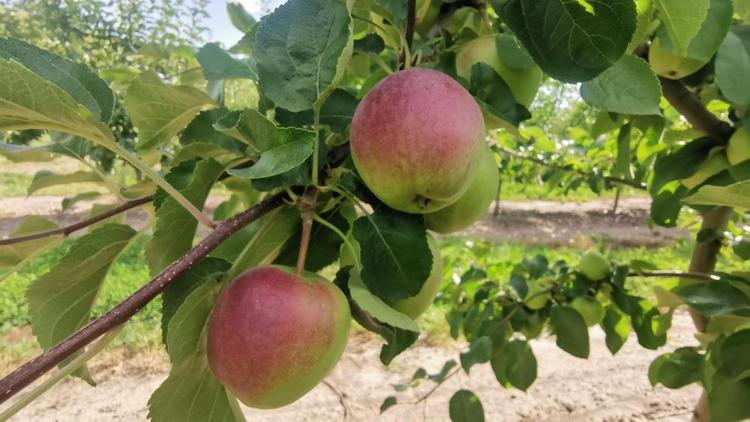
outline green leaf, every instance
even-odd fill
[[[385,16],[394,24],[398,26],[403,26],[405,22],[407,15],[407,2],[400,0],[376,0],[376,2],[380,4],[390,16]]]
[[[188,271],[175,280],[162,294],[162,317],[161,322],[163,342],[168,345],[169,322],[182,304],[191,293],[199,287],[205,284],[209,284],[208,281],[219,279],[230,268],[230,264],[226,261],[222,259],[208,257],[199,262]]]
[[[368,291],[359,274],[355,271],[351,269],[348,285],[352,298],[357,304],[361,308],[368,313],[374,318],[381,322],[401,329],[419,333],[419,327],[414,320],[392,308],[379,298]]]
[[[476,364],[480,364],[488,362],[490,359],[492,351],[492,340],[487,336],[483,336],[471,342],[470,347],[468,351],[460,354],[460,359],[462,367],[468,375],[471,367]]]
[[[733,313],[740,310],[750,309],[750,297],[741,290],[733,286],[729,282],[716,281],[712,282],[697,283],[678,288],[674,292],[683,299],[684,302],[692,307],[702,314],[709,317]]]
[[[498,34],[496,37],[496,47],[499,57],[502,57],[503,63],[514,69],[529,69],[535,67],[536,64],[525,48],[521,45],[515,36],[508,34]]]
[[[324,102],[320,111],[320,124],[327,125],[335,132],[343,132],[350,124],[359,101],[354,95],[342,89],[334,89]],[[287,126],[312,126],[314,122],[314,115],[312,110],[295,113],[280,108],[276,108],[275,119],[281,124]]]
[[[578,312],[573,309],[568,307],[554,306],[551,311],[551,324],[556,336],[556,344],[562,349],[572,355],[581,358],[588,358],[589,352],[589,337],[587,327],[583,318]]]
[[[239,30],[244,33],[249,32],[257,22],[245,9],[241,3],[234,1],[227,1],[227,10],[231,23]]]
[[[257,222],[260,226],[258,230],[235,261],[228,277],[233,278],[248,268],[272,263],[276,259],[285,243],[298,229],[301,223],[298,210],[293,207],[283,207],[266,216]]]
[[[125,94],[125,104],[127,111],[138,131],[138,149],[142,151],[158,147],[168,142],[190,123],[202,109],[215,106],[213,100],[203,92],[195,88],[187,86],[172,86],[163,83],[155,73],[145,72],[132,81]]]
[[[280,175],[301,166],[312,154],[313,150],[314,138],[304,138],[296,141],[280,145],[265,151],[261,153],[259,160],[253,166],[246,168],[229,170],[228,173],[238,177],[250,179],[257,179]]]
[[[70,174],[60,175],[47,170],[41,170],[35,174],[33,179],[30,185],[27,189],[27,195],[29,196],[42,189],[53,186],[75,183],[82,183],[86,182],[103,184],[104,182],[98,173],[90,171],[78,171]]]
[[[716,83],[720,90],[723,96],[733,103],[738,105],[745,106],[750,105],[750,84],[747,83],[746,75],[750,74],[750,51],[748,51],[739,37],[732,32],[729,32],[724,39],[717,53],[715,66],[716,70]]]
[[[707,15],[710,3],[710,0],[655,0],[655,5],[659,13],[659,17],[669,37],[673,49],[678,55],[685,56],[692,41],[698,33]]]
[[[88,322],[96,297],[113,262],[135,236],[136,232],[128,226],[116,224],[106,224],[77,239],[57,265],[34,282],[27,291],[32,330],[42,348],[47,350],[66,338]],[[78,375],[86,376],[85,368],[83,373]]]
[[[65,237],[61,235],[57,235],[19,243],[7,245],[0,245],[0,268],[16,267],[34,256],[50,247],[59,243]],[[42,217],[31,215],[24,218],[21,224],[8,236],[11,238],[57,229],[58,225]]]
[[[626,316],[620,312],[614,307],[608,307],[601,325],[605,333],[605,342],[609,350],[613,355],[617,353],[625,343],[630,333],[630,327],[629,322]]]
[[[148,403],[149,410],[148,417],[150,421],[157,422],[201,422],[246,421],[236,400],[214,376],[210,369],[204,351],[173,365],[168,377],[151,396]]]
[[[661,94],[661,86],[650,65],[641,58],[631,55],[624,55],[619,61],[593,79],[585,82],[581,86],[580,90],[582,98],[589,104],[594,107],[611,112],[635,115],[661,115],[659,105]]]
[[[472,391],[463,389],[454,393],[449,402],[449,414],[452,422],[484,422],[484,411],[480,400]]]
[[[432,266],[432,256],[428,245],[423,218],[419,215],[407,214],[381,208],[371,215],[361,217],[355,221],[353,228],[354,236],[361,246],[362,279],[372,293],[384,300],[388,301],[405,298],[417,295],[430,274]]]
[[[230,112],[223,108],[206,110],[200,112],[180,134],[179,138],[181,145],[189,145],[193,143],[208,143],[216,145],[226,150],[241,153],[246,150],[246,145],[227,134],[218,130],[215,126],[216,122],[219,121]]]
[[[211,312],[221,290],[221,285],[217,279],[220,274],[208,274],[195,285],[189,293],[188,291],[167,324],[169,328],[166,334],[166,343],[171,362],[175,365],[194,357],[196,353],[203,351],[202,337]]]
[[[74,196],[70,197],[64,198],[61,203],[62,211],[64,212],[70,209],[79,202],[84,201],[90,201],[99,197],[102,196],[102,193],[94,191],[87,192],[83,192]]]
[[[203,158],[210,158],[225,165],[232,161],[245,157],[242,154],[234,151],[228,150],[221,146],[213,143],[201,142],[193,142],[178,150],[173,157],[170,164],[174,166],[186,161]]]
[[[750,329],[743,329],[730,335],[720,343],[718,351],[714,351],[713,360],[717,367],[717,371],[738,381],[743,380],[750,380],[750,361],[746,352],[750,349]]]
[[[292,112],[308,110],[334,86],[352,52],[351,31],[351,20],[347,6],[344,1],[320,0],[290,0],[262,19],[256,35],[254,55],[256,59],[261,88],[264,94],[277,105]]]
[[[516,126],[522,121],[531,117],[531,115],[523,105],[517,103],[508,85],[496,71],[490,66],[484,63],[476,63],[471,70],[471,79],[469,88],[469,92],[473,95],[482,108],[510,123]]]
[[[650,366],[648,372],[649,381],[654,386],[660,383],[666,387],[672,389],[678,389],[693,383],[700,382],[702,374],[703,356],[694,347],[684,347],[678,349],[671,353],[662,354],[653,361]]]
[[[155,275],[190,249],[197,229],[198,221],[171,196],[155,202],[157,207],[155,221],[155,227],[153,236],[146,245],[146,254],[151,274]],[[209,158],[198,162],[193,161],[185,162],[170,172],[188,172],[188,177],[183,186],[175,186],[183,196],[198,208],[202,208],[208,195],[216,180],[223,170],[223,166]]]
[[[280,128],[256,109],[247,109],[229,113],[219,119],[214,126],[218,130],[250,146],[257,152],[264,152],[288,144],[294,144],[298,145],[302,142],[313,139],[315,135],[313,131],[293,127],[287,128]]]
[[[382,403],[380,407],[380,414],[381,414],[390,408],[398,403],[396,397],[394,396],[388,396]]]
[[[724,39],[728,32],[732,21],[732,5],[730,1],[722,0],[710,0],[710,3],[706,18],[702,22],[700,30],[691,41],[686,54],[687,57],[706,62],[710,61]],[[672,44],[668,34],[666,32],[666,27],[662,27],[662,34],[660,31],[659,38],[662,46],[671,51],[676,51]]]
[[[16,61],[10,61],[0,58],[0,130],[46,129],[57,130],[85,138],[107,147],[114,147],[115,141],[110,129],[88,110],[61,88],[39,76]]]
[[[10,61],[15,61],[20,63],[40,77],[55,85],[67,93],[79,104],[87,108],[94,117],[106,124],[111,119],[115,103],[114,94],[105,81],[100,78],[87,66],[73,62],[57,55],[15,38],[0,37],[0,58]]]
[[[713,186],[707,185],[703,186],[694,194],[684,199],[685,203],[693,205],[709,205],[728,206],[743,209],[750,209],[750,179],[727,186]]]
[[[654,165],[654,176],[649,190],[653,193],[659,192],[663,186],[672,181],[689,177],[693,175],[707,159],[709,152],[715,145],[715,141],[708,137],[704,137],[692,141],[676,151],[658,157]]]
[[[439,383],[446,379],[451,370],[457,366],[456,360],[451,359],[451,360],[446,361],[441,369],[438,373],[429,375],[428,378],[434,382]]]
[[[613,172],[614,175],[628,179],[632,179],[631,166],[631,124],[629,123],[620,128],[617,139],[617,153],[615,165]]]
[[[37,146],[17,145],[0,143],[0,154],[12,162],[47,162],[53,160],[56,154],[64,155],[78,159],[88,153],[91,146],[91,143],[77,136],[67,135],[59,136],[59,141]]]
[[[502,347],[498,353],[491,360],[491,365],[496,378],[504,386],[509,384],[523,391],[527,391],[537,377],[537,362],[533,351],[527,342],[522,340],[513,340]]]
[[[380,357],[381,362],[385,365],[389,365],[393,359],[405,350],[415,342],[420,333],[409,330],[403,330],[392,326],[393,335],[386,339],[387,343],[381,348]]]
[[[198,50],[196,57],[202,68],[205,79],[209,81],[215,80],[238,79],[246,79],[257,80],[257,75],[255,70],[250,64],[234,58],[228,53],[217,43],[208,43]]]
[[[708,398],[711,416],[712,420],[719,421],[742,421],[750,418],[750,406],[742,405],[750,400],[750,379],[746,379],[737,381],[720,373],[716,373],[711,380],[711,386]]]
[[[617,62],[623,54],[635,30],[636,24],[636,8],[633,0],[586,1],[541,0],[509,0],[505,6],[503,14],[507,23],[543,71],[554,78],[566,82],[576,82],[589,80]]]

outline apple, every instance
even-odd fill
[[[550,293],[544,291],[549,289],[552,284],[551,280],[529,280],[527,283],[528,291],[524,299],[525,306],[532,310],[539,310],[545,307],[551,297]]]
[[[584,297],[576,297],[569,305],[569,306],[579,312],[588,326],[594,326],[603,320],[605,312],[600,302],[592,298]]]
[[[291,268],[277,266],[262,266],[250,270],[238,276],[222,293],[216,303],[209,321],[207,340],[207,353],[209,365],[216,378],[247,406],[262,409],[277,408],[294,402],[316,386],[334,367],[343,353],[348,337],[351,317],[346,297],[334,284],[310,272],[298,277]]]
[[[481,218],[495,198],[499,181],[499,174],[498,167],[491,149],[485,145],[481,151],[476,165],[477,169],[468,190],[454,203],[433,213],[425,214],[425,223],[428,229],[441,233],[451,233],[468,227]]]
[[[468,81],[470,78],[472,66],[480,62],[490,65],[508,85],[516,101],[528,108],[533,101],[541,84],[543,75],[542,71],[536,66],[525,69],[517,69],[507,65],[499,55],[496,46],[497,35],[493,34],[480,37],[470,41],[461,47],[456,57],[456,70],[458,75]]]
[[[670,79],[681,79],[696,72],[706,64],[705,61],[679,56],[662,47],[658,37],[652,43],[649,50],[649,62],[655,73],[663,77]]]
[[[468,189],[474,170],[474,163],[483,141],[485,130],[481,111],[474,99],[459,83],[442,73],[431,69],[413,68],[392,74],[380,81],[363,99],[355,110],[351,131],[351,153],[356,168],[365,184],[379,199],[392,208],[409,213],[429,213],[452,204]]]
[[[417,318],[427,310],[433,302],[436,295],[440,288],[441,282],[443,278],[443,270],[441,252],[438,243],[429,233],[427,239],[433,259],[433,263],[431,273],[418,294],[409,298],[393,301],[390,306],[413,319]]]
[[[592,281],[597,281],[606,278],[609,274],[611,269],[609,260],[599,252],[594,250],[588,250],[582,257],[579,263],[578,268],[579,272]]]
[[[737,128],[731,137],[728,143],[726,153],[729,164],[733,166],[741,163],[747,160],[750,160],[750,133],[747,127],[740,128]]]
[[[704,163],[699,168],[696,173],[689,177],[681,180],[681,183],[687,188],[692,189],[719,173],[726,169],[730,166],[729,162],[727,158],[728,153],[725,153],[726,149],[723,147],[715,147],[710,150],[708,157]]]

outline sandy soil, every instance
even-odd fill
[[[531,244],[566,245],[573,244],[581,238],[600,236],[609,238],[612,242],[624,246],[654,246],[670,243],[676,238],[688,236],[688,231],[680,229],[648,228],[650,198],[627,198],[622,200],[617,214],[610,214],[611,200],[598,200],[581,203],[565,203],[549,201],[502,201],[498,216],[491,211],[479,222],[461,234],[491,240],[521,242]],[[27,214],[42,215],[62,225],[71,224],[85,218],[92,202],[80,202],[71,210],[61,212],[62,197],[52,196],[34,196],[27,198],[0,198],[0,238],[11,233]],[[128,212],[126,222],[139,229],[148,223],[145,211],[136,209]],[[209,212],[222,201],[221,197],[211,197],[206,205]]]
[[[592,351],[588,362],[568,355],[554,345],[554,338],[545,338],[532,342],[539,366],[538,379],[526,394],[517,390],[505,390],[500,387],[487,364],[473,367],[469,378],[462,372],[450,379],[419,405],[398,405],[379,416],[379,407],[384,398],[395,393],[390,385],[406,380],[419,366],[436,373],[446,359],[457,359],[462,345],[456,344],[437,346],[422,342],[397,358],[389,369],[378,362],[379,341],[367,335],[358,335],[351,339],[346,353],[327,381],[330,386],[322,384],[296,403],[275,411],[244,410],[250,421],[344,421],[344,410],[331,386],[343,395],[350,421],[448,421],[448,399],[459,388],[469,388],[475,391],[482,401],[488,421],[688,421],[693,404],[701,393],[697,387],[674,390],[650,387],[646,376],[648,365],[659,353],[693,343],[691,322],[687,314],[676,314],[668,345],[661,352],[642,349],[632,337],[616,357],[612,357],[604,345],[604,334],[597,328],[591,330]],[[167,369],[165,356],[153,354],[127,357],[109,355],[94,361],[93,370],[100,384],[94,389],[78,380],[66,380],[28,407],[13,420],[46,422],[59,421],[140,421],[146,419],[148,398],[166,376]],[[413,401],[431,388],[433,384],[425,383],[414,392],[400,393],[401,401]]]

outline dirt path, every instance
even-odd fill
[[[491,212],[467,231],[460,234],[498,241],[512,241],[532,244],[565,245],[574,244],[580,237],[600,236],[609,238],[614,243],[624,246],[654,246],[672,242],[675,238],[688,236],[687,231],[679,229],[648,228],[650,198],[627,198],[622,200],[617,215],[610,214],[611,200],[597,200],[583,203],[543,201],[521,201],[501,202],[500,213],[496,216]],[[80,202],[71,210],[64,213],[60,212],[62,197],[50,196],[35,196],[28,198],[0,198],[0,237],[7,235],[20,223],[25,214],[43,215],[60,224],[70,224],[84,218],[92,203]],[[147,213],[137,209],[127,213],[127,222],[139,228],[147,223]],[[221,202],[221,198],[211,197],[206,205],[210,211]]]
[[[379,407],[384,398],[395,393],[390,384],[403,382],[421,365],[430,372],[437,372],[446,359],[458,358],[460,346],[433,346],[423,343],[398,357],[388,369],[378,362],[379,341],[360,334],[351,339],[346,353],[327,381],[344,395],[351,421],[449,421],[447,403],[454,391],[467,387],[475,391],[482,401],[488,421],[651,421],[688,421],[690,411],[700,392],[697,387],[674,390],[651,387],[647,379],[647,369],[652,359],[665,351],[694,343],[690,318],[685,314],[677,313],[668,345],[662,351],[650,351],[640,348],[632,336],[617,356],[612,357],[604,345],[604,334],[598,329],[591,329],[592,354],[586,362],[559,350],[551,337],[532,342],[539,368],[537,380],[527,393],[516,390],[504,390],[497,383],[488,365],[474,366],[469,377],[462,373],[448,381],[420,405],[398,405],[379,416]],[[77,380],[67,380],[49,392],[17,416],[14,421],[59,422],[141,421],[147,418],[147,399],[167,375],[166,359],[161,355],[138,356],[118,359],[106,358],[109,363],[93,362],[94,373],[100,382],[94,389]],[[338,398],[329,387],[323,384],[294,404],[275,411],[256,411],[244,408],[249,421],[343,421],[343,411]],[[418,394],[423,395],[433,385],[428,383],[418,387]],[[400,398],[405,401],[414,400],[416,396],[401,392]]]

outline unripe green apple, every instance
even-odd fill
[[[649,51],[649,62],[655,73],[669,79],[681,79],[696,72],[706,64],[705,61],[679,56],[663,48],[658,38],[652,42]]]
[[[498,52],[496,45],[497,35],[492,34],[480,37],[473,40],[461,47],[456,57],[456,71],[459,76],[469,81],[472,66],[478,63],[484,63],[490,65],[506,83],[509,87],[516,101],[528,108],[533,101],[541,84],[543,75],[541,70],[536,66],[525,69],[518,69],[508,66]]]
[[[729,163],[733,166],[741,163],[747,160],[750,160],[750,133],[747,127],[741,127],[743,128],[738,128],[730,138],[727,148],[726,153]]]
[[[429,69],[413,68],[392,74],[379,82],[361,101],[354,114],[351,131],[351,150],[354,163],[365,184],[378,198],[392,208],[409,213],[427,213],[436,211],[453,203],[468,189],[474,172],[474,164],[485,135],[484,123],[480,109],[474,99],[459,83],[442,73]]]
[[[438,243],[432,236],[428,234],[428,243],[433,259],[432,269],[430,275],[417,295],[404,299],[394,301],[390,305],[395,309],[413,319],[415,319],[427,310],[433,302],[436,295],[439,290],[443,276],[443,270],[441,252]]]
[[[529,280],[527,282],[528,292],[524,299],[525,306],[533,310],[538,310],[544,308],[549,301],[551,297],[550,293],[544,291],[550,288],[550,282],[543,280]]]
[[[606,278],[609,274],[611,268],[609,260],[599,252],[594,250],[592,250],[585,252],[579,263],[578,269],[585,277],[593,281],[597,281]]]
[[[712,148],[706,161],[701,165],[696,173],[689,177],[681,180],[682,184],[687,188],[692,189],[699,185],[711,177],[721,172],[730,166],[724,147],[715,147],[717,148]]]
[[[296,275],[292,269],[278,266],[264,266],[252,269],[240,275],[223,291],[214,308],[208,325],[207,346],[208,362],[216,378],[247,406],[264,409],[277,408],[294,402],[316,386],[334,367],[343,353],[348,337],[351,317],[347,299],[334,284],[314,274],[306,273],[301,277]]]
[[[603,307],[597,300],[586,297],[578,297],[571,301],[569,306],[579,312],[588,326],[592,326],[597,324],[602,321],[605,312]]]
[[[492,151],[489,146],[483,145],[476,163],[477,168],[470,186],[463,196],[454,203],[433,213],[425,214],[425,223],[428,229],[441,233],[451,233],[468,227],[481,218],[495,198],[499,181],[499,170]]]

